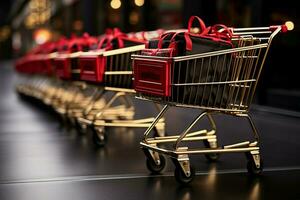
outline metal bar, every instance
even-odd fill
[[[97,126],[114,127],[125,127],[140,128],[144,128],[148,127],[153,123],[142,123],[128,122],[124,123],[126,122],[121,122],[117,123],[113,122],[106,122],[103,120],[98,120],[94,122],[94,125]],[[148,141],[147,142],[148,144]]]
[[[247,31],[254,30],[252,31],[259,30],[270,30],[270,29],[269,25],[268,27],[251,27],[237,28],[231,28],[235,31]]]
[[[182,151],[175,151],[174,153],[179,155],[184,154],[201,154],[218,153],[228,153],[243,152],[247,152],[252,151],[259,150],[259,147],[246,147],[244,148],[240,148],[224,149],[220,148],[214,149],[196,150],[189,150],[181,152]]]
[[[139,60],[139,59],[151,61],[152,60],[164,60],[168,61],[172,60],[176,62],[181,61],[183,61],[191,59],[201,58],[215,56],[225,54],[234,53],[243,51],[248,50],[260,48],[264,48],[268,47],[268,43],[264,43],[260,44],[251,46],[240,47],[229,49],[222,50],[209,52],[205,53],[189,55],[185,56],[180,56],[171,58],[167,57],[152,56],[138,55],[132,55],[132,58],[135,59]]]
[[[158,122],[165,113],[169,107],[168,105],[165,105],[156,117],[152,123],[147,129],[144,134],[144,141],[147,141],[147,136],[148,136],[150,132]]]
[[[211,135],[209,136],[200,136],[186,137],[181,140],[186,142],[190,141],[197,141],[202,140],[213,139],[217,137],[215,135]],[[166,139],[162,139],[148,140],[147,141],[148,144],[166,143],[175,142],[177,141],[177,138],[170,138]]]
[[[246,146],[250,144],[250,142],[249,141],[245,141],[245,142],[238,143],[230,145],[227,145],[222,148],[226,149],[233,148],[237,147]]]
[[[107,71],[106,70],[105,75],[131,75],[134,73],[131,71]]]
[[[266,34],[270,34],[273,32],[269,31],[259,31],[255,32],[234,32],[233,35],[251,35]]]
[[[266,48],[268,45],[268,43],[264,43],[260,44],[251,46],[247,46],[235,48],[223,50],[216,51],[204,53],[191,55],[185,56],[175,57],[172,59],[176,62],[184,60],[200,58],[209,57],[226,54],[233,53],[235,53],[249,50],[253,49]],[[160,58],[159,56],[158,58]]]
[[[171,85],[177,86],[181,86],[196,85],[211,85],[226,84],[241,83],[254,82],[257,80],[253,79],[249,79],[251,80],[241,80],[231,81],[215,82],[211,82],[195,83],[183,83],[173,84]]]
[[[119,88],[113,87],[106,87],[105,85],[104,89],[110,91],[122,92],[129,93],[136,93],[134,89]]]
[[[191,137],[201,135],[203,134],[212,135],[216,132],[214,131],[213,130],[208,132],[207,130],[201,130],[199,131],[193,132],[186,135],[186,137]],[[179,137],[179,135],[174,135],[172,136],[162,136],[151,138],[149,138],[149,140],[154,139],[154,140],[165,139],[175,139],[173,138],[178,139]]]
[[[152,102],[163,103],[167,105],[178,107],[189,108],[196,108],[205,110],[210,111],[215,111],[229,113],[233,113],[235,114],[247,112],[247,110],[229,109],[221,108],[217,108],[202,106],[198,105],[180,104],[174,103],[176,102],[164,101],[160,101],[153,99],[151,99],[139,96],[136,96],[135,98],[143,100]]]
[[[158,146],[148,145],[147,143],[141,142],[140,145],[145,147],[153,151],[160,152],[158,153],[166,154],[173,157],[177,157],[178,155],[191,154],[200,154],[219,153],[227,153],[246,152],[255,151],[259,150],[259,147],[251,147],[241,148],[225,149],[221,148],[211,149],[206,149],[192,150],[188,150],[180,151],[180,149],[177,151],[170,150],[157,147]]]
[[[207,114],[207,112],[202,112],[187,128],[181,133],[175,144],[174,148],[177,149],[178,149],[180,143],[186,136],[191,129],[201,118]]]
[[[186,65],[187,66],[186,69],[187,67],[185,74],[185,83],[188,82],[188,78],[189,78],[188,76],[190,72],[190,69],[191,67],[189,63],[190,63],[190,60],[185,61],[187,62]],[[184,103],[187,93],[187,89],[188,89],[185,85],[183,89],[182,103]]]
[[[134,123],[146,123],[154,121],[155,118],[153,117],[148,118],[140,119],[136,120],[113,120],[113,122],[124,122],[129,121],[133,122],[134,121]],[[162,122],[165,120],[163,119],[158,120],[161,122]]]
[[[139,45],[128,47],[112,50],[103,52],[103,56],[110,56],[123,54],[125,53],[139,51],[145,49],[145,45],[143,44],[141,45]]]

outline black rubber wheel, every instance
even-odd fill
[[[253,159],[248,159],[247,166],[248,173],[252,176],[258,176],[262,174],[263,170],[263,163],[261,159],[260,161],[260,166],[258,169],[257,166],[256,167],[255,163]]]
[[[107,136],[105,132],[105,128],[103,126],[101,129],[93,127],[92,128],[93,140],[94,144],[98,147],[102,147],[105,146],[105,145],[107,141]]]
[[[186,175],[183,171],[181,167],[177,166],[176,165],[174,173],[176,181],[180,183],[181,184],[189,184],[194,179],[195,175],[195,171],[193,167],[191,165],[190,168],[190,172],[191,172],[189,176],[186,176]]]
[[[220,155],[219,153],[211,153],[209,154],[204,154],[204,155],[208,161],[213,162],[215,162],[219,159]],[[208,141],[207,140],[203,140],[203,143],[206,148],[211,148],[211,147]]]
[[[166,160],[164,156],[160,154],[159,156],[160,162],[159,164],[155,163],[155,162],[152,158],[148,158],[147,156],[146,163],[147,167],[149,171],[150,171],[154,174],[158,174],[165,168],[166,164]]]

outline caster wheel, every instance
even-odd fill
[[[260,165],[261,166],[257,167],[253,159],[249,159],[247,163],[247,167],[248,173],[252,176],[258,176],[262,174],[263,170],[263,163],[261,159],[260,160]]]
[[[159,156],[160,162],[159,164],[155,162],[152,158],[147,158],[146,163],[148,170],[152,172],[154,174],[158,174],[165,168],[166,164],[166,160],[164,156],[160,154]]]
[[[102,147],[106,144],[107,140],[107,137],[105,133],[105,128],[103,127],[94,127],[92,128],[93,134],[93,140],[94,144],[98,147]]]
[[[193,167],[191,165],[190,169],[190,173],[188,177],[183,171],[181,167],[177,166],[176,167],[174,173],[176,181],[180,183],[181,184],[188,184],[194,179],[195,175],[195,171]]]
[[[213,162],[215,162],[219,159],[220,155],[219,153],[211,153],[209,154],[204,154],[204,155],[208,161]],[[212,144],[206,140],[203,140],[204,146],[207,148],[212,148],[217,147],[216,141],[215,144]]]

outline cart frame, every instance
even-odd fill
[[[264,63],[273,38],[281,31],[285,32],[287,27],[281,26],[247,28],[231,28],[233,35],[236,36],[235,40],[244,40],[242,39],[258,40],[260,43],[253,43],[249,45],[242,45],[235,48],[199,54],[169,58],[152,56],[132,55],[133,62],[140,63],[145,61],[154,66],[156,62],[164,62],[171,66],[170,73],[170,87],[173,94],[164,96],[154,95],[144,90],[138,91],[136,98],[156,102],[164,105],[149,128],[145,131],[143,140],[140,144],[147,158],[147,166],[150,171],[154,173],[159,173],[163,170],[165,163],[164,155],[171,157],[175,165],[175,177],[178,182],[185,184],[191,182],[195,174],[194,170],[190,163],[189,155],[203,154],[211,161],[215,161],[220,153],[227,153],[244,152],[248,160],[247,167],[249,173],[253,175],[261,174],[263,167],[259,146],[260,142],[257,129],[248,111],[253,98]],[[243,74],[232,79],[220,80],[215,82],[211,81],[197,82],[188,82],[187,74],[184,82],[175,82],[174,73],[174,68],[184,62],[188,68],[190,63],[202,61],[202,66],[209,59],[208,66],[212,66],[211,60],[225,55],[223,67],[226,65],[233,67],[238,66],[239,72],[233,71],[227,73],[235,74]],[[243,118],[245,118],[248,122],[253,134],[253,140],[218,147],[216,134],[217,132],[217,126],[212,116],[217,114],[223,114]],[[162,137],[149,137],[150,132],[159,120],[164,116],[168,109],[173,106],[178,107],[186,107],[200,109],[203,111],[179,134]],[[219,104],[213,98],[214,104],[204,104],[203,99],[192,104],[190,98],[187,103],[183,100],[178,100],[180,94],[174,91],[180,87],[213,87],[218,86],[218,91],[220,85],[228,85],[229,88],[236,88],[228,90],[229,96],[225,98],[233,99],[230,95],[236,96],[233,101],[229,100],[225,105]],[[206,116],[212,130],[203,130],[190,132],[193,127]],[[203,141],[205,148],[197,148],[189,149],[187,144],[183,144],[183,142],[193,142],[196,141]],[[163,143],[172,143],[173,148],[158,146]],[[244,72],[250,74],[254,71],[252,76],[243,75]],[[230,56],[230,62],[225,64],[225,61]],[[241,67],[250,67],[250,70],[241,69]],[[243,91],[236,95],[237,88]],[[153,84],[157,84],[150,81],[144,81]],[[211,97],[211,93],[209,95],[208,103]],[[223,93],[221,99],[225,97]],[[248,89],[252,91],[245,92]],[[250,51],[254,51],[253,55]]]

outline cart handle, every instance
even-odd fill
[[[279,25],[272,25],[268,27],[255,27],[239,28],[233,28],[235,27],[228,28],[233,31],[233,34],[240,33],[242,33],[244,31],[268,31],[275,32],[279,27],[281,31],[281,32],[286,33],[284,32],[290,31],[294,29],[294,25],[293,22],[289,21],[288,20],[285,24]]]
[[[278,25],[280,26],[276,25],[278,26],[274,25],[272,26],[270,26],[269,29],[272,33],[273,32],[276,30],[280,27],[281,28],[281,32],[285,33],[286,31],[287,33],[288,29],[286,25]]]
[[[281,32],[284,33],[285,33],[294,29],[294,23],[292,21],[288,21],[286,22],[284,23],[286,24],[280,25],[270,26],[269,28],[272,32],[276,30],[279,26],[281,26]]]

